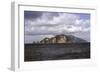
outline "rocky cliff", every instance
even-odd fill
[[[53,37],[49,38],[45,38],[39,42],[42,44],[49,44],[52,43],[50,44],[57,43],[77,43],[88,42],[84,40],[71,35],[67,35],[61,34],[62,35],[57,35]]]

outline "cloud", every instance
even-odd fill
[[[25,34],[24,38],[25,36],[25,43],[32,43],[34,40],[35,42],[39,41],[45,37],[51,37],[58,34],[64,34],[68,35],[67,34],[76,36],[77,37],[81,38],[88,41],[89,43],[90,39],[90,14],[78,13],[72,13],[56,12],[51,12],[35,11],[25,11],[24,16],[24,20]]]
[[[31,19],[35,18],[35,19],[41,16],[42,14],[42,12],[38,11],[24,11],[24,18],[27,19]]]
[[[90,30],[90,19],[82,19],[81,17],[81,20],[79,15],[78,17],[78,14],[63,13],[61,12],[57,13],[56,11],[56,13],[50,12],[42,12],[41,16],[36,17],[36,19],[34,18],[29,19],[25,19],[25,34],[28,35],[38,35],[42,34],[46,35],[51,34],[62,34],[60,33],[64,34],[62,33],[66,34],[71,33],[82,32],[86,32]]]

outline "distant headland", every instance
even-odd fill
[[[54,35],[56,36],[50,38],[46,37],[38,42],[38,43],[43,44],[49,44],[62,43],[80,43],[87,42],[87,41],[79,38],[72,35],[67,35],[62,34],[58,35]],[[33,43],[35,43],[34,41]]]

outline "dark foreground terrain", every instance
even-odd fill
[[[24,60],[25,62],[30,61],[35,61],[50,60],[55,60],[70,59],[85,59],[90,58],[90,43],[69,43],[65,44],[25,44],[25,46],[24,50],[25,48],[24,53]]]

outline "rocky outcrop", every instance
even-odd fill
[[[79,38],[77,38],[71,35],[65,35],[61,34],[63,35],[57,35],[53,37],[49,38],[45,38],[39,42],[43,44],[47,44],[52,43],[50,44],[55,43],[69,43],[82,42],[86,42],[86,41]]]

